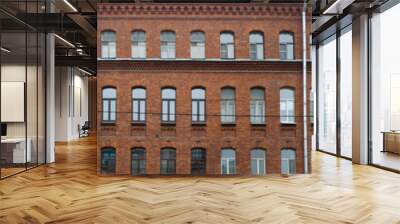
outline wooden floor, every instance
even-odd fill
[[[320,153],[313,153],[314,172],[310,175],[298,175],[288,178],[272,175],[256,178],[245,177],[225,178],[143,178],[121,177],[97,177],[95,170],[95,139],[87,138],[81,141],[57,145],[57,163],[32,170],[0,181],[0,223],[105,223],[109,224],[136,223],[210,223],[214,224],[239,223],[364,223],[378,224],[400,223],[400,175],[372,167],[353,165],[348,161]]]

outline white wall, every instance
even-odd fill
[[[88,119],[88,78],[76,68],[68,67],[56,67],[56,76],[55,109],[56,128],[55,139],[57,141],[69,141],[79,138],[78,125],[83,125]]]

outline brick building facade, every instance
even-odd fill
[[[287,172],[304,173],[303,123],[302,28],[301,18],[302,4],[249,3],[245,4],[226,3],[220,4],[188,4],[163,3],[117,4],[105,3],[98,6],[98,174],[205,174],[209,175],[230,174],[244,175]],[[309,145],[312,126],[308,123],[308,141]],[[308,80],[311,81],[310,64],[308,64]],[[306,25],[312,24],[310,18]]]

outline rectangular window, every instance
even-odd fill
[[[116,100],[114,99],[104,99],[103,102],[103,121],[107,121],[111,122],[116,120]]]
[[[175,122],[175,100],[169,99],[163,99],[162,102],[162,121],[165,122]]]
[[[233,59],[234,57],[234,45],[233,43],[231,44],[221,44],[221,58],[226,59]]]
[[[193,42],[191,46],[191,58],[196,59],[204,59],[205,57],[205,44],[203,43],[197,42]]]
[[[163,42],[161,46],[161,58],[166,59],[174,59],[176,57],[175,54],[175,43],[169,42]]]
[[[234,123],[235,121],[235,101],[233,100],[221,100],[221,122],[224,123]]]
[[[145,99],[133,99],[132,106],[133,106],[132,110],[133,114],[133,118],[132,118],[134,122],[145,122],[146,115],[145,113],[146,103]]]
[[[133,42],[132,45],[132,57],[135,58],[146,58],[146,43],[144,42]]]
[[[192,122],[205,122],[205,100],[192,99]]]
[[[264,58],[263,51],[263,44],[251,44],[250,47],[250,56],[252,60],[262,60]]]
[[[262,100],[252,100],[251,103],[251,123],[254,124],[261,124],[265,123],[265,108],[264,101]]]

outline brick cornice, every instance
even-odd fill
[[[294,3],[286,4],[269,3],[269,4],[256,3],[238,4],[229,3],[211,4],[203,4],[191,3],[187,4],[165,3],[161,4],[151,3],[142,3],[130,4],[122,3],[118,4],[112,3],[102,3],[98,5],[98,14],[100,18],[103,17],[146,16],[152,17],[157,16],[174,16],[172,17],[181,16],[183,17],[188,16],[205,16],[210,17],[229,16],[233,16],[237,17],[244,16],[272,17],[283,16],[301,16],[302,9],[303,5]]]
[[[236,72],[302,72],[302,61],[184,61],[150,60],[100,60],[98,63],[98,71],[171,71],[218,71],[225,72],[223,71]],[[308,71],[311,71],[311,63],[307,62]]]

